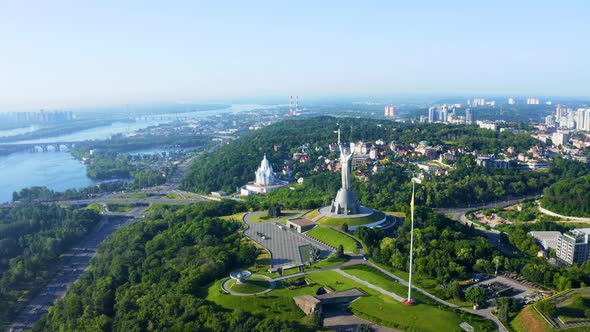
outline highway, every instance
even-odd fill
[[[10,326],[8,331],[21,331],[31,329],[34,323],[53,305],[54,301],[64,296],[67,290],[83,273],[87,268],[92,257],[96,255],[98,245],[118,229],[138,221],[138,219],[131,219],[126,217],[108,216],[103,216],[103,218],[95,227],[91,232],[90,236],[75,246],[66,251],[62,256],[58,265],[62,266],[59,271],[47,285],[39,291],[29,304],[22,310]]]
[[[509,244],[501,241],[501,232],[493,229],[488,230],[468,220],[465,215],[467,211],[477,209],[487,209],[497,207],[501,208],[513,205],[523,200],[537,197],[537,195],[531,195],[507,200],[484,203],[477,205],[459,208],[455,208],[435,209],[435,212],[443,214],[452,214],[452,219],[464,225],[469,226],[473,225],[476,229],[485,235],[489,242],[500,250],[503,254],[512,256],[516,250],[516,249]]]

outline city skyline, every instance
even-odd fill
[[[3,77],[0,84],[0,111],[10,111],[99,106],[130,103],[175,102],[211,102],[256,96],[273,98],[297,94],[308,99],[321,97],[425,95],[588,96],[585,79],[590,73],[587,56],[590,47],[582,42],[590,32],[585,20],[590,6],[581,1],[568,1],[557,4],[547,1],[523,1],[516,4],[506,1],[478,5],[464,0],[441,4],[433,1],[423,1],[418,4],[393,4],[377,2],[360,6],[353,2],[279,4],[271,2],[221,2],[214,5],[177,1],[174,5],[112,2],[103,6],[58,1],[49,3],[33,1],[28,3],[5,4],[0,22],[0,35],[4,51],[0,67]]]

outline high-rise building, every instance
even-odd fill
[[[440,108],[438,108],[439,118],[440,121],[444,123],[446,123],[447,122],[448,110],[446,105],[444,105]]]
[[[558,260],[570,265],[574,263],[583,263],[589,259],[589,249],[588,251],[589,244],[590,228],[586,228],[582,229],[575,229],[561,235],[558,240],[556,254]]]
[[[532,98],[527,98],[527,105],[539,105],[540,103],[539,99],[538,98],[534,98],[530,97]]]
[[[553,115],[547,115],[545,118],[545,125],[549,127],[554,127],[555,125],[555,123]]]
[[[562,146],[566,144],[567,143],[569,138],[567,134],[562,132],[556,132],[552,134],[552,139],[553,145],[557,146],[562,145]]]
[[[581,108],[576,111],[576,129],[582,131],[590,131],[590,108]]]
[[[428,121],[429,123],[433,123],[436,119],[435,118],[435,107],[431,107],[429,108],[428,117]]]
[[[396,109],[394,105],[390,105],[392,106],[385,106],[384,111],[384,116],[387,117],[394,117],[396,113]]]
[[[511,98],[508,98],[508,104],[511,105],[515,105],[516,103],[515,99]]]
[[[473,123],[473,110],[471,108],[467,108],[466,111],[465,121],[468,125],[469,124]]]
[[[559,103],[556,107],[555,118],[556,122],[561,122],[561,119],[563,115],[563,111],[564,111],[561,105]]]

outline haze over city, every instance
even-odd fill
[[[159,2],[132,1],[101,3],[82,3],[75,1],[20,1],[3,4],[0,22],[0,38],[3,51],[0,57],[0,111],[37,110],[43,108],[67,108],[133,103],[168,102],[215,102],[230,98],[281,97],[295,93],[312,97],[364,96],[505,94],[510,95],[589,96],[586,80],[590,73],[588,43],[583,42],[590,34],[588,2],[582,1],[497,1],[486,3],[470,1],[363,2],[351,1],[302,1],[286,3],[273,1]]]
[[[121,332],[136,331],[294,332],[341,331],[370,332],[417,331],[590,332],[590,57],[590,5],[585,1],[214,1],[22,1],[0,5],[0,326],[0,332],[81,331]]]

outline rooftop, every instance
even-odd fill
[[[301,218],[302,219],[298,219],[290,220],[291,223],[301,226],[308,226],[315,225],[317,224],[312,221],[307,219]]]

